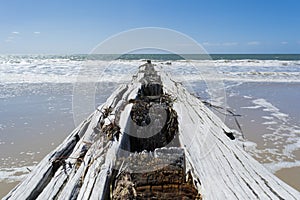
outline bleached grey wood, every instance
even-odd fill
[[[192,172],[194,179],[202,182],[196,186],[204,199],[300,199],[300,193],[286,184],[268,171],[241,148],[236,141],[229,139],[224,132],[232,131],[198,99],[193,96],[181,85],[173,81],[171,76],[162,71],[161,67],[155,67],[161,78],[164,92],[172,95],[175,100],[173,108],[177,113],[179,125],[179,141],[184,149],[188,168]],[[7,195],[4,199],[108,199],[107,192],[112,172],[122,139],[122,133],[119,140],[108,139],[106,135],[96,130],[100,122],[109,123],[115,120],[124,132],[126,121],[130,119],[129,112],[131,107],[127,107],[129,99],[134,99],[144,80],[144,73],[146,65],[140,67],[139,73],[133,78],[132,82],[126,85],[122,85],[108,98],[106,102],[93,113],[72,132],[61,145],[43,159],[26,179]],[[112,108],[107,118],[102,117],[108,108]],[[52,164],[59,160],[63,162],[58,165]]]
[[[174,108],[177,112],[179,116],[179,137],[181,144],[185,146],[186,154],[188,160],[201,181],[202,195],[202,199],[300,199],[300,193],[279,179],[268,171],[260,164],[243,150],[236,142],[231,140],[224,134],[224,130],[230,132],[227,126],[210,110],[198,99],[193,96],[183,87],[179,84],[175,83],[169,75],[161,72],[162,81],[165,89],[168,93],[173,94],[176,99],[174,104]],[[156,69],[162,71],[159,67]]]

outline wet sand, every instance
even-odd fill
[[[4,197],[7,193],[17,185],[18,185],[19,182],[16,182],[8,183],[4,181],[5,182],[0,182],[0,189],[1,187],[0,194],[0,198]]]
[[[23,167],[27,167],[31,169],[46,155],[65,139],[64,138],[74,129],[74,126],[71,109],[71,95],[57,96],[44,95],[40,96],[36,95],[25,96],[15,97],[0,101],[0,107],[4,108],[0,113],[2,128],[0,131],[0,157],[1,161],[0,166],[0,186],[1,190],[0,197],[2,197],[16,185],[20,180],[19,175],[26,174],[30,171],[22,168]]]
[[[0,89],[1,98],[0,96],[0,186],[1,190],[0,199],[11,190],[29,171],[45,157],[49,153],[54,149],[72,132],[75,127],[74,123],[72,105],[72,96],[73,84],[24,84],[20,85],[6,85]],[[98,84],[95,98],[97,106],[104,102],[117,85],[109,82],[104,84]]]
[[[27,174],[29,171],[21,167],[27,167],[31,169],[46,155],[65,139],[65,138],[74,128],[72,108],[72,87],[61,86],[57,86],[54,88],[50,87],[47,91],[41,92],[37,89],[32,89],[36,92],[25,93],[5,98],[0,98],[0,161],[0,196],[1,198],[15,186],[20,180],[20,174]],[[300,190],[300,167],[291,167],[293,163],[300,160],[300,145],[295,144],[300,137],[300,132],[292,134],[291,131],[297,131],[300,123],[300,108],[297,101],[300,99],[300,84],[279,83],[246,83],[241,85],[237,85],[226,89],[227,95],[227,104],[237,113],[242,115],[238,120],[242,127],[246,139],[255,143],[257,148],[247,151],[262,164],[272,163],[279,164],[286,162],[289,164],[272,169],[276,175],[296,189]],[[267,111],[265,107],[253,108],[258,105],[252,102],[258,99],[264,99],[278,109],[282,113],[288,114],[287,118],[276,118],[273,111]],[[106,99],[116,85],[102,85],[103,87],[97,91],[98,95],[96,101],[98,105]],[[238,129],[233,118],[227,117],[226,122],[232,129]],[[193,84],[194,90],[197,89],[201,92],[201,87],[197,87],[197,84]],[[7,169],[15,170],[15,174],[8,173]],[[280,129],[277,135],[273,133]],[[63,87],[66,89],[59,89],[59,87]],[[290,147],[285,150],[284,147]],[[292,148],[293,152],[288,150]]]
[[[227,104],[237,113],[243,115],[238,120],[242,128],[246,140],[254,142],[257,146],[247,151],[257,160],[263,164],[277,176],[296,189],[300,191],[300,130],[300,107],[297,102],[300,98],[300,83],[245,83],[231,88],[227,89]],[[227,125],[234,129],[238,129],[236,124],[233,119],[229,117],[226,121]],[[296,167],[293,165],[299,165]]]
[[[294,167],[290,168],[285,168],[280,170],[275,173],[275,175],[299,191],[300,191],[300,167]]]
[[[248,82],[244,83],[230,82],[225,82],[226,100],[226,105],[235,113],[243,116],[237,118],[238,122],[241,127],[245,140],[240,135],[236,134],[236,138],[241,141],[251,141],[244,149],[257,160],[265,166],[269,170],[294,188],[299,190],[300,184],[296,177],[291,176],[291,174],[300,174],[300,107],[297,102],[300,98],[300,83],[281,83],[259,82]],[[192,88],[189,90],[195,93],[204,100],[210,101],[210,97],[203,82],[201,83],[195,82],[189,85]],[[212,109],[221,119],[225,118],[225,122],[228,127],[239,131],[239,127],[235,121],[234,117],[225,116]]]

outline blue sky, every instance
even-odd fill
[[[88,53],[100,42],[112,35],[134,28],[147,27],[160,27],[172,29],[188,35],[201,44],[210,53],[300,53],[300,0],[294,0],[200,0],[182,1],[170,0],[122,0],[118,1],[112,0],[103,1],[97,0],[53,0],[49,1],[35,0],[3,0],[0,7],[0,54],[57,54]]]

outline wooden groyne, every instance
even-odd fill
[[[236,143],[230,129],[198,99],[193,96],[180,84],[173,81],[169,74],[165,73],[159,66],[155,66],[149,62],[139,67],[139,71],[128,85],[122,85],[109,97],[107,101],[78,126],[54,151],[47,155],[23,181],[3,199],[121,199],[245,199],[300,199],[300,193],[276,177],[250,156]]]

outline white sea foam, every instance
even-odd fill
[[[280,112],[280,110],[269,102],[267,102],[267,100],[260,98],[261,99],[256,99],[252,101],[254,104],[263,108],[263,111],[270,112],[272,116],[276,117],[276,118],[285,122],[289,116],[290,115]]]
[[[262,116],[263,119],[272,120],[275,118],[271,116]]]
[[[280,170],[280,169],[287,168],[298,167],[300,166],[300,162],[298,159],[297,161],[291,162],[273,162],[264,164],[264,165],[267,169],[273,173],[274,173]]]
[[[253,106],[242,107],[245,109],[258,109],[266,113],[261,118],[267,121],[262,122],[262,124],[267,126],[266,130],[262,132],[261,138],[263,142],[262,146],[256,146],[254,142],[254,144],[245,142],[242,139],[242,143],[245,150],[249,152],[255,157],[260,159],[264,163],[266,162],[271,164],[266,164],[264,165],[273,172],[275,172],[283,168],[286,168],[300,166],[300,161],[297,160],[294,154],[295,151],[300,149],[300,142],[299,127],[292,122],[288,114],[281,112],[280,109],[265,99],[259,98],[257,99],[249,99],[253,104]]]
[[[0,124],[0,130],[3,130],[5,126],[6,125]]]
[[[249,109],[257,109],[262,107],[258,105],[255,106],[250,106],[242,107],[240,108]]]
[[[178,61],[172,62],[171,70],[170,71],[174,74],[181,74],[184,70],[184,78],[188,80],[196,80],[201,78],[207,80],[213,80],[217,78],[224,80],[230,81],[247,82],[299,82],[300,72],[300,61],[289,61],[267,60],[218,60],[208,61],[194,60],[189,62],[187,61]]]
[[[300,148],[300,138],[298,137],[292,137],[288,139],[287,138],[287,142],[289,142],[289,144],[285,145],[283,151],[285,155],[289,155],[292,156],[292,154],[295,150],[299,150]]]
[[[275,121],[270,121],[268,122],[264,122],[261,124],[268,125],[279,124]]]
[[[250,96],[245,96],[247,95],[243,96],[245,99],[252,99],[252,97]]]
[[[87,61],[62,58],[32,57],[22,57],[0,56],[0,82],[1,86],[14,83],[18,84],[29,83],[65,83],[88,82],[122,82],[131,80],[132,74],[136,72],[139,66],[145,62],[141,60],[123,60],[109,61],[93,60]],[[238,83],[245,82],[300,82],[300,61],[259,60],[195,60],[187,61],[182,60],[178,61],[169,61],[172,65],[167,65],[160,61],[153,61],[154,64],[162,65],[165,70],[171,72],[176,80],[181,82],[184,81],[214,80],[233,81]],[[263,150],[257,150],[255,144],[249,142],[244,143],[244,147],[248,150],[254,152],[258,158],[264,153],[269,153],[273,155],[277,158],[275,165],[278,169],[288,166],[292,166],[297,165],[298,161],[289,163],[283,159],[293,159],[292,152],[299,149],[299,128],[293,126],[289,124],[283,125],[289,121],[289,115],[285,113],[280,112],[280,110],[265,99],[254,99],[254,97],[244,96],[245,99],[253,100],[253,106],[243,107],[245,109],[261,109],[270,115],[261,117],[267,121],[262,123],[272,129],[272,134],[263,134],[264,143],[281,143],[285,146],[281,152],[277,149],[267,148]],[[19,168],[12,168],[12,172],[7,169],[1,169],[0,174],[0,180],[16,178],[16,172],[27,173],[26,166]],[[7,98],[7,94],[0,92],[0,97]],[[5,87],[1,87],[0,91],[6,90]],[[0,125],[0,130],[4,127]],[[5,143],[0,141],[0,145]]]
[[[138,66],[146,62],[141,60],[117,60],[113,61],[93,60],[75,60],[63,58],[31,57],[22,57],[0,56],[0,83],[39,83],[43,82],[58,83],[71,83],[83,81],[118,81],[130,78],[132,73],[136,71]],[[159,61],[154,61],[154,63],[163,65],[166,70],[170,72],[179,79],[183,79],[188,81],[203,80],[212,80],[219,79],[231,81],[246,82],[257,82],[261,81],[274,82],[300,82],[300,61],[259,60],[192,60],[188,61],[184,60],[170,61],[172,65],[166,65]]]
[[[29,168],[31,170],[35,167],[33,166],[24,166],[22,167],[18,167],[4,168],[0,168],[0,181],[10,182],[21,181],[24,179],[29,172]]]
[[[246,141],[242,143],[242,147],[247,151],[255,151],[255,150],[257,146],[257,144],[253,142],[249,141]]]
[[[0,83],[62,83],[87,82],[112,81],[116,81],[116,82],[131,78],[131,74],[137,70],[138,66],[143,63],[140,61],[122,61],[118,60],[114,61],[103,61],[99,60],[93,61],[76,61],[65,59],[44,59],[32,60],[28,61],[27,59],[16,62],[0,62]]]

